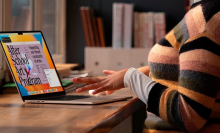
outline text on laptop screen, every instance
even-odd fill
[[[0,38],[6,55],[10,66],[14,75],[16,81],[15,81],[19,89],[22,96],[36,95],[64,91],[57,74],[55,68],[41,33],[37,34],[36,33],[34,34],[30,34],[18,35],[14,34],[6,35],[1,35],[0,33]]]

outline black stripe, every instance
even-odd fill
[[[181,86],[194,91],[205,95],[211,97],[215,98],[220,87],[220,79],[217,77],[213,76],[209,74],[204,73],[190,70],[182,70],[180,71],[179,86]]]
[[[215,102],[220,103],[220,99],[216,99]]]
[[[173,125],[175,125],[175,127],[178,127],[184,131],[186,131],[186,129],[184,125],[180,111],[179,112],[180,106],[180,96],[178,92],[179,91],[173,91],[169,96],[167,103],[167,112],[168,122]]]
[[[204,17],[207,23],[216,13],[218,13],[220,10],[220,1],[218,0],[206,0],[208,1],[203,1],[201,5],[202,6],[202,10]]]
[[[211,125],[215,124],[216,126],[218,124],[219,129],[220,127],[220,119],[213,118],[209,118],[205,125]]]
[[[194,8],[200,4],[201,4],[201,0],[200,2],[197,2],[192,5],[191,4],[190,10]]]
[[[181,86],[188,89],[193,91],[196,92],[197,92],[210,97],[215,98],[217,93],[215,92],[217,92],[219,88],[215,87],[220,85],[214,85],[217,83],[213,83],[215,84],[210,86],[204,83],[202,83],[188,79],[182,78],[180,78],[179,81],[179,86]]]
[[[180,50],[179,54],[189,51],[197,49],[203,49],[211,52],[219,56],[220,56],[220,46],[217,44],[213,42],[213,41],[206,37],[203,37],[199,38],[193,41],[187,43],[182,46]]]
[[[191,108],[195,110],[202,118],[207,120],[209,118],[209,114],[210,115],[212,110],[195,101],[189,98],[182,94],[181,95]]]
[[[179,65],[165,64],[159,63],[149,62],[149,64],[150,70],[160,72],[164,72],[175,73],[179,73]]]
[[[148,102],[148,106],[147,110],[150,112],[154,113],[155,115],[159,116],[159,104],[161,96],[163,93],[167,88],[167,87],[158,83],[154,85],[149,94]]]
[[[162,46],[170,47],[174,47],[168,42],[170,41],[168,41],[164,38],[161,40],[160,40],[158,44]]]
[[[152,76],[156,79],[161,79],[173,81],[178,81],[179,76],[178,75],[180,74],[174,73],[164,72],[160,72],[152,71],[151,69],[151,72]]]
[[[167,64],[157,63],[149,62],[149,66],[151,71],[152,76],[157,79],[165,79],[167,80],[178,81],[179,73],[179,65],[173,65]]]

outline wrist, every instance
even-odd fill
[[[143,66],[145,67],[141,67],[136,70],[138,70],[148,76],[149,76],[149,72],[150,72],[149,66]]]

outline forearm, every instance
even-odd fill
[[[149,66],[146,66],[138,68],[139,71],[143,73],[147,76],[149,76],[149,72],[150,72]]]
[[[148,96],[151,89],[156,83],[157,82],[153,81],[147,76],[141,72],[134,68],[129,68],[126,73],[124,77],[124,85],[125,87],[129,87],[140,100],[142,100],[147,106]]]

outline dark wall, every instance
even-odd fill
[[[186,0],[67,0],[67,34],[67,54],[66,52],[67,58],[67,63],[77,63],[84,64],[84,48],[86,43],[85,40],[84,36],[82,23],[79,8],[81,6],[90,6],[94,8],[96,15],[101,16],[103,19],[104,24],[105,36],[107,46],[111,46],[112,40],[112,4],[113,2],[117,2],[134,3],[134,11],[145,12],[149,11],[160,12],[165,12],[166,14],[167,27],[167,31],[171,30],[183,17],[185,13],[184,6],[184,1]]]

